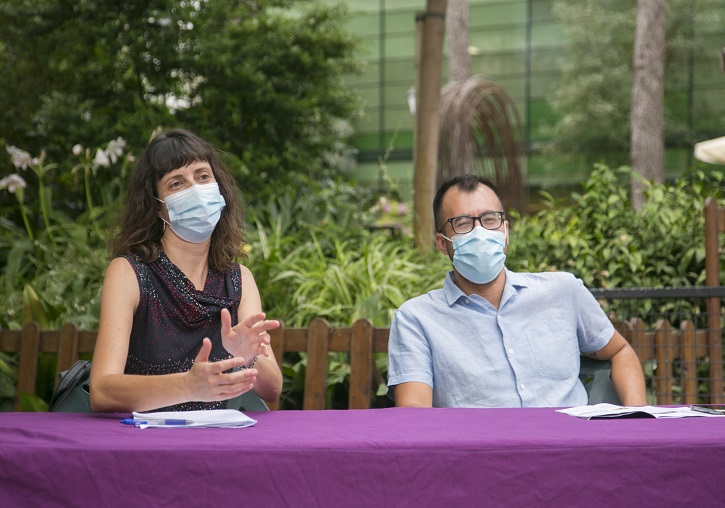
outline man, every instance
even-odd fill
[[[437,248],[452,260],[453,269],[447,274],[443,288],[409,300],[395,314],[390,332],[388,384],[397,406],[430,407],[568,407],[588,404],[586,392],[578,377],[581,354],[611,362],[611,379],[623,405],[646,405],[644,378],[635,352],[613,326],[589,291],[571,274],[560,272],[533,274],[512,272],[504,268],[509,232],[502,204],[492,183],[481,177],[467,175],[453,178],[439,188],[433,203]]]

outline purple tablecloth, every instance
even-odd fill
[[[286,411],[249,414],[259,421],[254,427],[238,429],[139,429],[118,423],[127,414],[0,413],[0,506],[208,506],[360,506],[364,507],[409,506],[711,506],[722,501],[722,489],[725,484],[725,418],[582,420],[546,409],[392,409],[353,411]]]

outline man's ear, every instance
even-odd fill
[[[443,237],[441,233],[436,233],[435,236],[436,245],[440,252],[441,252],[447,256],[448,256],[447,244],[448,240],[447,240]]]
[[[505,240],[504,253],[507,253],[508,248],[509,244],[509,225],[508,220],[504,221],[505,233]]]

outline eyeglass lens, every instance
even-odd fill
[[[465,216],[456,217],[450,220],[453,230],[458,234],[469,233],[475,226],[475,221],[478,220],[485,229],[497,229],[503,224],[503,213],[493,211],[491,212],[486,212],[477,217]]]

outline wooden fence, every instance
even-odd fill
[[[684,320],[676,330],[667,321],[661,320],[648,330],[644,320],[636,318],[628,321],[613,320],[614,325],[633,346],[646,372],[648,366],[653,366],[653,374],[648,380],[649,389],[656,397],[656,404],[691,403],[701,401],[721,403],[724,399],[722,389],[722,360],[711,369],[709,335],[708,330],[698,330],[692,322]],[[375,389],[374,352],[387,353],[389,328],[374,328],[368,320],[360,320],[349,327],[330,327],[324,319],[314,319],[308,328],[287,328],[283,326],[271,332],[273,350],[280,367],[285,353],[306,352],[307,360],[302,409],[324,409],[329,353],[342,352],[349,354],[350,371],[348,408],[363,409],[370,407],[372,393]],[[18,353],[17,392],[35,394],[39,353],[57,353],[56,374],[69,368],[81,354],[93,354],[97,332],[81,330],[71,324],[64,325],[58,330],[40,330],[36,323],[28,323],[20,331],[0,330],[0,351]],[[710,368],[711,376],[699,377],[698,370],[705,370],[705,363]],[[708,387],[720,387],[719,392],[711,393],[709,388],[703,391],[698,388],[702,385]],[[271,410],[278,409],[279,401],[270,405]]]
[[[657,405],[680,404],[692,404],[703,400],[715,403],[723,403],[723,393],[711,393],[711,387],[722,383],[722,362],[720,366],[719,382],[717,377],[698,375],[703,369],[698,369],[702,364],[707,366],[707,372],[711,372],[709,356],[709,337],[707,328],[698,330],[691,321],[683,321],[678,329],[673,327],[668,321],[658,320],[653,330],[647,330],[645,323],[641,318],[635,318],[629,321],[613,321],[615,327],[633,347],[645,372],[651,369],[646,368],[648,362],[653,362],[653,375],[647,380],[651,390],[655,394]],[[703,383],[708,387],[706,392],[699,393],[699,388]]]

